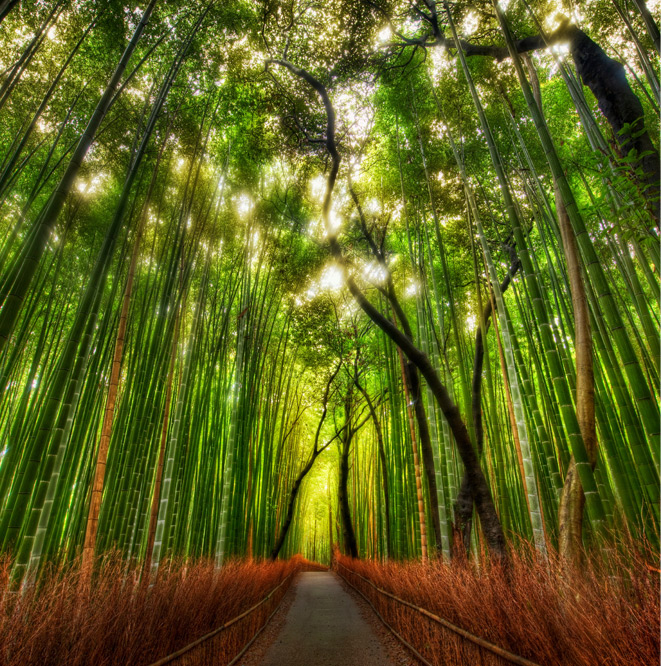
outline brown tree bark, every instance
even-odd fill
[[[370,319],[399,347],[424,377],[448,423],[468,475],[471,489],[487,544],[493,556],[503,561],[508,560],[504,534],[496,512],[490,490],[460,413],[438,376],[427,356],[368,300],[351,276],[347,275],[346,284],[353,297]],[[335,139],[335,112],[326,88],[321,82],[306,71],[285,60],[272,59],[268,61],[284,67],[309,84],[319,95],[324,105],[327,121],[325,145],[331,159],[322,211],[322,215],[327,229],[332,195],[339,170],[340,160]],[[342,267],[346,265],[338,239],[330,234],[329,245],[331,253]]]
[[[2,22],[12,9],[18,4],[18,0],[2,0],[0,3],[0,22]]]
[[[119,322],[107,399],[98,450],[85,536],[82,559],[81,581],[88,585],[91,578],[97,534],[108,452],[111,437],[115,406],[118,391],[127,322],[140,240],[139,235],[134,245],[125,288]]]
[[[574,342],[576,369],[576,416],[591,466],[595,468],[597,456],[597,439],[595,417],[593,353],[588,304],[581,269],[580,259],[575,236],[559,191],[556,185],[555,190],[556,208],[568,273],[574,316],[575,338]],[[559,511],[559,548],[561,556],[578,564],[582,558],[582,529],[585,498],[572,456],[561,496]]]
[[[624,157],[634,148],[637,157],[633,165],[642,171],[642,175],[633,173],[632,177],[639,185],[648,207],[658,226],[661,219],[659,192],[661,169],[658,152],[645,126],[643,107],[627,80],[622,64],[611,58],[584,32],[565,18],[557,30],[551,35],[542,34],[529,36],[515,41],[516,52],[523,53],[543,49],[556,43],[567,42],[577,71],[582,81],[593,93],[603,114],[610,125],[621,152]],[[408,38],[397,32],[400,47],[424,48],[442,47],[453,48],[455,43],[445,36],[435,0],[424,0],[415,4],[414,11],[429,29],[421,38]],[[502,60],[510,56],[507,46],[480,45],[461,40],[460,45],[466,56],[484,56]],[[651,34],[659,34],[655,21],[648,23],[648,12],[642,15]],[[371,0],[362,0],[380,11],[384,11]],[[445,0],[442,5],[447,13],[451,11]],[[645,3],[636,1],[639,7]]]
[[[344,408],[345,412],[345,423],[344,432],[341,438],[342,444],[340,462],[339,488],[338,497],[341,517],[344,552],[354,558],[358,558],[358,548],[349,505],[348,490],[349,464],[349,454],[353,437],[355,430],[351,427],[353,402],[351,388],[349,388],[345,400]]]
[[[423,462],[423,468],[429,491],[429,498],[432,526],[434,533],[436,551],[441,551],[441,530],[434,459],[426,411],[421,396],[420,380],[417,368],[412,364],[407,364],[406,373],[406,382],[411,393],[415,416],[418,426],[418,433]],[[409,321],[397,297],[391,274],[382,251],[376,244],[372,235],[369,230],[361,205],[353,187],[350,182],[349,190],[359,215],[359,221],[362,233],[369,246],[373,256],[385,272],[386,278],[386,288],[381,291],[388,300],[394,312],[395,318],[394,323],[399,320],[404,333],[413,342],[413,334]],[[407,397],[407,406],[409,401]]]
[[[482,313],[482,324],[477,327],[475,342],[475,352],[472,383],[472,416],[478,455],[481,455],[483,448],[484,434],[481,403],[482,387],[482,376],[484,357],[484,342],[482,330],[487,335],[493,310],[493,301],[489,297]],[[464,473],[455,504],[455,514],[456,528],[461,535],[463,543],[467,556],[470,550],[470,539],[472,526],[473,502],[469,480],[465,472]],[[500,285],[501,293],[506,291],[520,266],[519,260],[514,258],[507,274]]]
[[[575,334],[574,340],[576,371],[576,416],[591,466],[595,468],[597,456],[597,440],[595,416],[593,353],[588,303],[581,266],[581,260],[575,234],[557,183],[554,177],[554,191],[557,218],[566,262],[573,309]],[[577,564],[582,560],[582,531],[585,497],[572,455],[560,499],[559,514],[559,549],[561,556]],[[541,91],[535,67],[527,55],[524,59],[527,68],[535,101],[543,115]]]

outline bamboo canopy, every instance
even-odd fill
[[[173,557],[207,557],[220,567],[232,556],[276,559],[300,553],[313,560],[330,562],[334,543],[353,557],[380,559],[506,558],[524,541],[544,560],[552,550],[580,565],[584,550],[599,550],[622,534],[659,548],[659,76],[658,25],[643,3],[616,0],[455,3],[389,0],[310,2],[106,2],[50,0],[38,3],[0,3],[0,541],[12,561],[12,581],[30,585],[49,565],[81,560],[90,579],[98,557],[114,549],[151,579]]]

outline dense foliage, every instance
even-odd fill
[[[530,540],[541,554],[555,548],[578,560],[582,543],[596,547],[623,531],[659,547],[659,238],[657,138],[659,125],[658,29],[644,2],[593,0],[581,4],[517,0],[444,4],[425,0],[166,2],[19,1],[0,17],[0,435],[0,540],[13,559],[13,579],[30,581],[50,562],[62,563],[115,549],[152,573],[169,557],[294,554],[327,561],[334,541],[356,556],[406,558],[494,551]]]

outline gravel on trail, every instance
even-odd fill
[[[245,666],[399,666],[417,663],[383,627],[368,605],[356,595],[349,592],[347,587],[335,573],[329,572],[305,572],[300,574],[270,624],[238,664]]]

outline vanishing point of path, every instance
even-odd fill
[[[282,630],[265,654],[262,666],[394,666],[385,647],[371,626],[363,617],[355,601],[344,589],[335,574],[328,572],[304,572],[299,575],[295,589],[295,597],[287,615]]]

